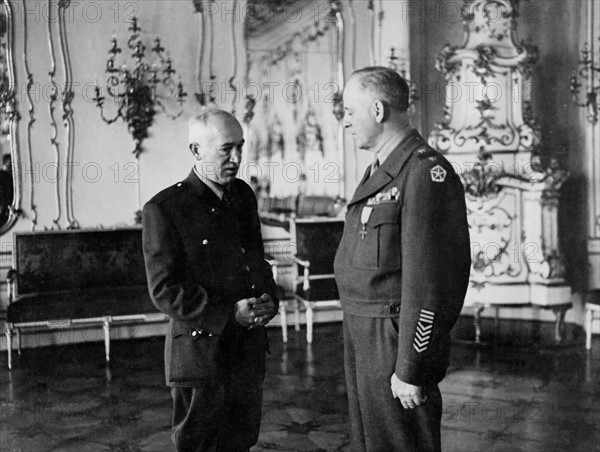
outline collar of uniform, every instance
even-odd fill
[[[200,172],[195,165],[192,170],[192,171],[199,180],[206,185],[221,201],[223,197],[224,186],[220,185],[209,179],[204,175]]]
[[[380,164],[380,168],[391,176],[396,177],[412,153],[418,148],[426,144],[424,140],[416,129],[411,129],[390,152],[385,162]]]
[[[415,150],[426,144],[423,139],[416,129],[411,129],[401,141],[393,150],[376,172],[361,185],[359,185],[352,199],[348,205],[353,204],[374,194],[396,177],[397,177],[405,163]]]
[[[379,151],[378,150],[376,154],[379,162],[379,166],[382,166],[385,161],[386,161],[388,157],[404,139],[410,133],[411,129],[408,130],[407,133],[395,135],[385,143],[383,145]]]
[[[215,200],[217,203],[219,199],[215,193],[205,182],[201,180],[193,169],[192,169],[187,177],[184,181],[185,184],[191,187],[196,194],[201,198],[207,200]]]

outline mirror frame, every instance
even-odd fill
[[[9,207],[9,212],[7,220],[4,224],[0,225],[0,236],[10,230],[18,218],[22,213],[20,206],[21,194],[20,190],[21,186],[20,175],[20,160],[18,150],[18,127],[19,116],[17,108],[16,85],[16,81],[14,61],[13,55],[14,51],[14,20],[12,8],[9,0],[3,0],[0,9],[6,19],[6,60],[8,80],[8,89],[0,95],[5,99],[4,111],[8,115],[10,152],[12,163],[13,198],[12,203]]]
[[[338,91],[333,94],[332,113],[337,123],[335,133],[337,142],[336,151],[339,178],[338,183],[337,198],[344,200],[346,196],[346,158],[345,154],[346,140],[343,124],[344,109],[342,95],[345,84],[345,57],[344,53],[345,45],[345,25],[342,10],[342,0],[256,0],[256,2],[273,2],[285,7],[296,2],[300,8],[307,6],[313,12],[314,2],[320,6],[327,5],[327,14],[336,19],[332,28],[334,34],[335,46],[333,53],[335,60],[335,69],[331,72],[338,86]],[[272,20],[278,13],[272,12],[265,13],[268,20],[277,24],[267,28],[265,33],[253,34],[249,28],[248,21],[244,22],[244,37],[246,57],[246,81],[248,81],[248,75],[250,67],[260,62],[260,58],[254,60],[249,56],[253,49],[250,44],[250,40],[255,39],[261,40],[261,36],[269,34],[286,22],[280,16],[278,20]],[[298,32],[289,32],[290,40]],[[251,110],[248,124],[254,115]],[[262,16],[258,15],[252,20],[259,20]],[[277,46],[272,50],[277,53]],[[317,27],[317,21],[313,26]],[[252,109],[256,107],[253,103]],[[246,20],[251,16],[247,15]],[[353,7],[350,3],[351,11]]]

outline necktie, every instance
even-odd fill
[[[379,161],[377,155],[378,154],[375,154],[375,158],[371,166],[370,176],[371,178],[379,166]]]

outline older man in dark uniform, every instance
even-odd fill
[[[409,451],[420,452],[441,450],[440,431],[442,404],[438,383],[444,378],[449,362],[450,332],[461,310],[469,279],[470,257],[469,238],[463,187],[453,168],[442,155],[428,147],[418,132],[410,127],[407,115],[409,89],[405,81],[394,71],[379,66],[355,71],[344,90],[344,126],[353,136],[358,148],[374,153],[374,162],[367,170],[348,206],[345,229],[335,260],[335,272],[344,313],[344,335],[345,365],[353,450],[373,452]]]
[[[267,339],[264,327],[275,315],[278,303],[271,271],[265,260],[255,197],[250,187],[236,177],[239,167],[244,140],[241,125],[233,116],[221,110],[207,110],[190,121],[190,148],[197,161],[187,179],[159,193],[143,207],[143,245],[149,289],[152,301],[159,310],[171,317],[166,337],[165,352],[166,382],[171,388],[173,400],[172,439],[178,451],[246,451],[257,442],[259,432]]]

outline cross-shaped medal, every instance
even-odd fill
[[[364,239],[368,233],[368,231],[366,229],[366,225],[363,225],[363,227],[361,231],[359,232],[360,238],[364,240]]]
[[[368,221],[373,210],[373,207],[369,206],[364,206],[361,213],[361,219],[362,229],[359,233],[360,236],[363,241],[367,234],[367,229],[366,229]]]

